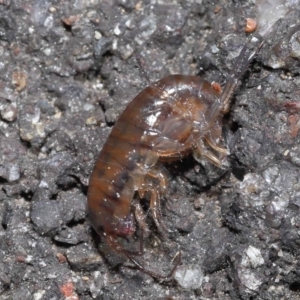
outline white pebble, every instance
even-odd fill
[[[180,266],[176,271],[174,277],[177,282],[182,288],[187,289],[197,289],[201,287],[204,277],[204,275],[201,269],[198,265],[189,265],[187,266]]]

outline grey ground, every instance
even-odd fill
[[[300,126],[300,103],[299,82],[300,34],[299,11],[293,11],[273,29],[260,53],[243,78],[241,85],[234,97],[231,113],[225,118],[224,136],[231,153],[228,160],[230,166],[226,173],[205,162],[199,164],[191,157],[165,167],[170,175],[169,187],[162,209],[166,226],[172,231],[169,242],[161,240],[149,218],[152,234],[145,239],[145,255],[137,258],[149,269],[162,273],[170,270],[172,257],[180,248],[183,255],[180,270],[193,272],[193,279],[187,281],[188,288],[178,279],[165,285],[142,273],[100,243],[93,233],[85,209],[88,178],[98,154],[112,126],[127,103],[148,84],[136,61],[134,52],[139,53],[152,82],[170,74],[200,75],[209,80],[224,83],[237,54],[247,39],[244,30],[244,18],[255,16],[253,1],[190,1],[84,0],[70,1],[40,0],[8,1],[0,0],[0,220],[0,299],[69,299],[123,299],[300,299],[300,170],[299,130]]]

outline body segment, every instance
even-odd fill
[[[221,115],[216,115],[215,120],[210,120],[210,115],[215,105],[220,106],[220,93],[207,81],[195,76],[171,75],[160,80],[153,85],[146,88],[134,98],[121,115],[112,130],[100,153],[91,176],[88,194],[88,203],[89,213],[94,229],[100,234],[104,232],[109,243],[120,252],[126,251],[117,242],[113,241],[115,237],[125,237],[134,233],[136,229],[134,210],[132,200],[136,191],[143,195],[147,190],[151,192],[150,206],[155,223],[162,232],[159,204],[159,192],[151,186],[147,177],[156,177],[160,182],[162,192],[164,188],[166,179],[155,167],[159,161],[168,161],[177,160],[194,151],[209,158],[218,165],[218,159],[205,148],[209,146],[217,147],[221,136]],[[208,141],[216,140],[210,146]]]
[[[177,258],[176,263],[169,275],[163,276],[146,269],[136,260],[135,256],[142,253],[142,238],[145,227],[144,217],[140,215],[141,209],[132,201],[137,191],[142,199],[146,192],[150,192],[150,207],[155,224],[162,235],[166,237],[166,230],[161,220],[160,207],[160,195],[165,191],[167,179],[159,169],[160,162],[170,162],[192,153],[196,159],[205,158],[220,167],[227,151],[222,145],[221,139],[222,125],[222,117],[229,109],[230,99],[238,84],[238,80],[247,68],[261,44],[255,51],[245,55],[246,45],[237,60],[237,66],[228,79],[222,92],[208,81],[196,76],[172,75],[166,77],[147,87],[132,100],[118,119],[100,153],[90,178],[90,183],[88,193],[88,209],[92,224],[97,233],[105,237],[108,244],[116,251],[126,256],[142,271],[156,278],[167,279],[171,277],[180,261],[180,254]],[[135,233],[137,226],[142,230],[140,247],[140,251],[136,252],[129,251],[123,247],[117,238],[125,238]],[[159,182],[159,188],[153,184],[152,178]]]

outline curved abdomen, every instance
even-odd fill
[[[102,230],[107,233],[123,236],[130,232],[130,228],[126,232],[122,232],[125,223],[131,221],[131,203],[135,191],[140,188],[149,169],[153,167],[160,158],[164,160],[162,156],[172,153],[173,157],[187,153],[190,149],[181,148],[187,139],[191,139],[195,121],[199,124],[206,121],[207,111],[218,95],[208,82],[198,77],[192,76],[173,75],[161,79],[152,86],[147,87],[132,100],[118,119],[100,153],[90,178],[90,183],[88,193],[88,207],[92,225],[98,233]]]

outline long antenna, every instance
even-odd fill
[[[260,50],[264,44],[264,40],[259,36],[254,36],[244,45],[237,58],[235,62],[231,72],[230,72],[226,83],[221,95],[221,104],[226,112],[227,111],[231,98],[239,83],[239,81],[246,71],[253,60],[255,56]],[[250,49],[249,45],[252,45],[255,44],[254,48]]]
[[[215,122],[216,118],[220,115],[221,112],[225,113],[229,111],[230,102],[233,94],[238,86],[239,81],[253,60],[255,56],[261,49],[265,41],[265,36],[270,33],[273,28],[289,11],[286,11],[284,15],[283,15],[275,21],[264,31],[260,30],[259,32],[263,32],[263,36],[259,33],[255,33],[247,42],[243,47],[239,54],[229,75],[225,85],[222,92],[219,101],[217,98],[215,104],[212,108],[209,115],[208,119],[210,120],[208,126]],[[254,45],[254,47],[249,47],[249,45]]]

